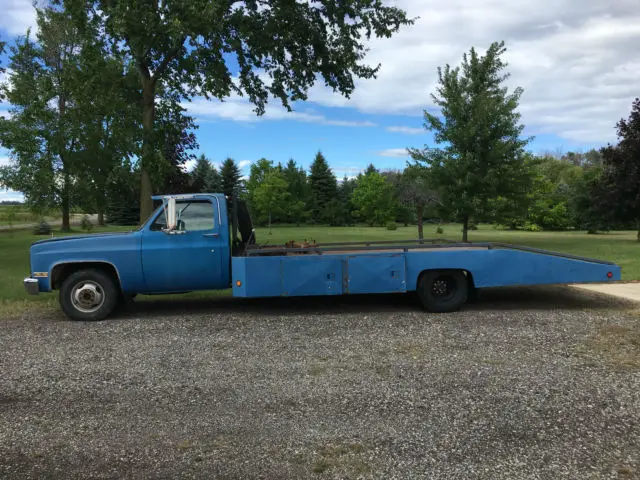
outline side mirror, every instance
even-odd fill
[[[184,224],[181,220],[177,220],[176,209],[176,201],[174,197],[169,197],[163,205],[165,215],[166,227],[162,230],[167,234],[172,235],[177,234],[181,234],[185,233]]]
[[[168,200],[165,214],[166,216],[166,226],[167,230],[171,231],[176,229],[177,224],[176,219],[176,202],[175,198],[171,197]]]

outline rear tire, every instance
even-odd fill
[[[463,272],[459,270],[437,270],[423,272],[419,279],[417,287],[417,292],[423,307],[427,311],[437,313],[453,312],[459,310],[461,306],[467,302],[468,297],[469,283],[467,278]]]
[[[75,272],[64,279],[60,287],[59,302],[64,313],[74,321],[96,321],[104,319],[113,312],[117,305],[120,297],[120,292],[114,277],[98,269],[88,269]]]

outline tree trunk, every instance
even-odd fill
[[[62,202],[62,229],[61,227],[62,232],[68,232],[71,230],[70,225],[70,203],[69,180],[69,175],[67,171],[64,174],[64,185],[63,185],[61,198]]]
[[[269,212],[268,217],[268,230],[270,236],[271,234],[271,212]]]
[[[468,240],[468,232],[469,216],[470,215],[466,214],[463,217],[463,227],[462,238],[462,242],[467,242]]]
[[[154,160],[153,130],[154,126],[155,108],[154,100],[155,98],[155,84],[147,72],[141,72],[142,77],[143,91],[143,139],[141,169],[140,210],[140,223],[143,223],[151,214],[153,210],[153,202],[151,198],[153,191],[149,170]]]
[[[103,226],[105,225],[104,218],[104,213],[102,210],[98,212],[98,217],[97,222],[99,226]]]
[[[418,234],[418,237],[421,244],[424,238],[423,227],[423,213],[424,207],[422,206],[418,206],[417,209]]]
[[[640,219],[638,219],[637,222],[637,241],[640,242]]]

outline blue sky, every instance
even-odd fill
[[[256,117],[247,101],[234,95],[224,103],[197,98],[185,105],[197,121],[200,151],[216,163],[232,156],[248,174],[250,163],[262,157],[285,163],[290,157],[307,168],[318,150],[322,151],[338,177],[355,175],[371,163],[382,169],[403,167],[407,159],[404,149],[432,144],[432,137],[423,128],[422,110],[432,107],[430,95],[436,87],[438,65],[459,63],[463,54],[473,46],[482,51],[493,41],[506,40],[510,89],[520,85],[524,90],[520,105],[526,135],[537,136],[529,148],[534,151],[583,151],[615,141],[615,122],[628,115],[634,96],[640,96],[640,53],[636,47],[640,41],[640,13],[633,2],[619,2],[609,5],[593,0],[569,0],[541,9],[535,0],[481,0],[394,0],[395,4],[406,9],[410,16],[420,17],[416,24],[391,38],[371,41],[367,63],[383,65],[377,80],[356,81],[356,89],[350,101],[319,84],[311,89],[308,102],[296,104],[294,113],[286,113],[275,100],[262,118]],[[4,9],[0,22],[0,38],[8,39],[24,31],[35,22],[30,0],[0,0]],[[0,148],[0,163],[8,162],[9,152]],[[15,193],[1,192],[0,199],[15,197]],[[0,114],[8,107],[0,103]]]

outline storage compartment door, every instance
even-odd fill
[[[386,293],[406,292],[406,282],[405,259],[404,254],[391,254],[385,255],[370,254],[348,257],[344,274],[347,292],[344,293],[355,294]]]
[[[341,279],[342,275],[342,262],[339,256],[315,256],[299,255],[301,256],[283,257],[281,266],[282,270],[282,296],[289,296],[337,295],[342,293]]]

